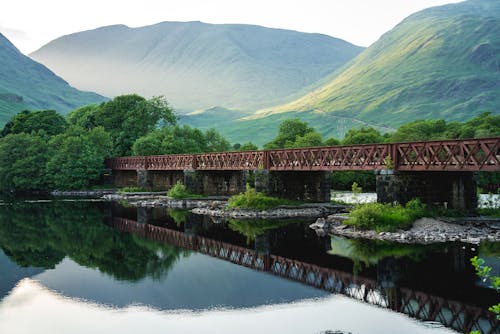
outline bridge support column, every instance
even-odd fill
[[[112,181],[113,185],[119,188],[137,186],[137,172],[134,170],[113,170],[112,173]]]
[[[404,204],[413,198],[418,198],[424,203],[430,206],[438,206],[445,207],[461,211],[468,214],[477,214],[477,186],[476,173],[472,172],[408,172],[386,171],[378,171],[376,178],[377,200],[382,203],[399,202],[397,203]]]
[[[245,191],[247,175],[247,171],[240,170],[228,171],[204,171],[184,170],[184,183],[188,191],[197,194],[201,194],[215,196],[228,196],[237,194]]]
[[[137,186],[146,190],[152,190],[153,186],[153,181],[151,172],[147,170],[137,170]]]
[[[183,171],[173,170],[175,171],[149,171],[151,183],[152,183],[152,190],[157,191],[163,190],[166,191],[171,189],[177,182],[184,183],[184,175]]]
[[[286,199],[310,202],[330,202],[330,172],[276,172],[260,171],[255,175],[256,190],[261,191],[269,195]]]

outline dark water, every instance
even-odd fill
[[[222,221],[177,210],[128,208],[102,203],[57,201],[44,203],[18,203],[0,206],[0,333],[157,333],[248,333],[259,332],[308,333],[387,333],[468,332],[476,328],[485,333],[500,333],[499,323],[486,308],[498,302],[498,294],[477,278],[470,264],[470,258],[478,254],[499,271],[500,244],[485,243],[477,247],[458,243],[421,246],[342,239],[337,237],[319,237],[307,226],[312,222],[294,220],[272,221]]]

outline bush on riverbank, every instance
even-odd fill
[[[376,230],[377,232],[384,231],[393,231],[399,229],[404,229],[410,227],[414,220],[423,217],[426,213],[426,206],[418,199],[413,199],[407,203],[404,207],[398,204],[369,203],[357,206],[349,213],[349,217],[344,223],[347,225],[351,225],[363,229]]]
[[[247,186],[247,190],[243,193],[235,195],[229,198],[227,208],[245,208],[250,209],[263,210],[275,207],[282,205],[295,205],[300,204],[300,202],[287,200],[268,196],[260,192],[258,192],[253,188]]]
[[[144,188],[140,187],[129,186],[131,187],[125,187],[120,189],[119,192],[122,193],[129,193],[142,192],[146,192],[146,191]]]
[[[199,198],[203,196],[200,195],[191,193],[186,189],[185,185],[179,182],[178,182],[168,191],[167,195],[172,198],[177,199],[195,198]]]

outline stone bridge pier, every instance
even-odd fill
[[[461,212],[474,215],[477,214],[477,173],[473,172],[447,172],[401,171],[383,170],[377,172],[376,179],[376,184],[377,198],[378,202],[385,203],[397,202],[401,204],[405,204],[410,200],[414,198],[418,198],[424,203],[430,206],[439,206],[457,210]]]
[[[184,184],[189,192],[211,196],[231,196],[245,191],[247,176],[247,171],[241,170],[226,170],[222,171],[210,170],[206,171],[196,170],[184,170]]]
[[[265,170],[257,170],[255,173],[255,187],[257,191],[263,192],[270,196],[278,197],[286,199],[308,202],[329,202],[331,198],[330,179],[331,172],[317,171],[295,171],[287,172],[281,171],[277,172]]]

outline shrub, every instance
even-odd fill
[[[194,198],[201,197],[201,195],[191,194],[193,193],[188,192],[184,184],[178,182],[168,191],[167,195],[172,198],[177,199]]]
[[[243,193],[233,196],[229,198],[227,208],[246,208],[259,210],[263,210],[282,205],[295,205],[300,204],[300,202],[287,200],[268,196],[260,192],[258,192],[253,188],[252,188],[247,185],[247,190]]]
[[[358,227],[362,229],[370,229],[378,231],[395,231],[393,230],[408,228],[414,220],[424,216],[426,213],[426,207],[417,199],[413,199],[407,203],[405,207],[398,204],[392,204],[370,203],[356,206],[349,214],[349,218],[343,223]]]
[[[125,187],[120,189],[119,192],[124,193],[142,192],[146,192],[146,189],[145,189],[141,187],[137,187],[131,186],[129,187]]]

